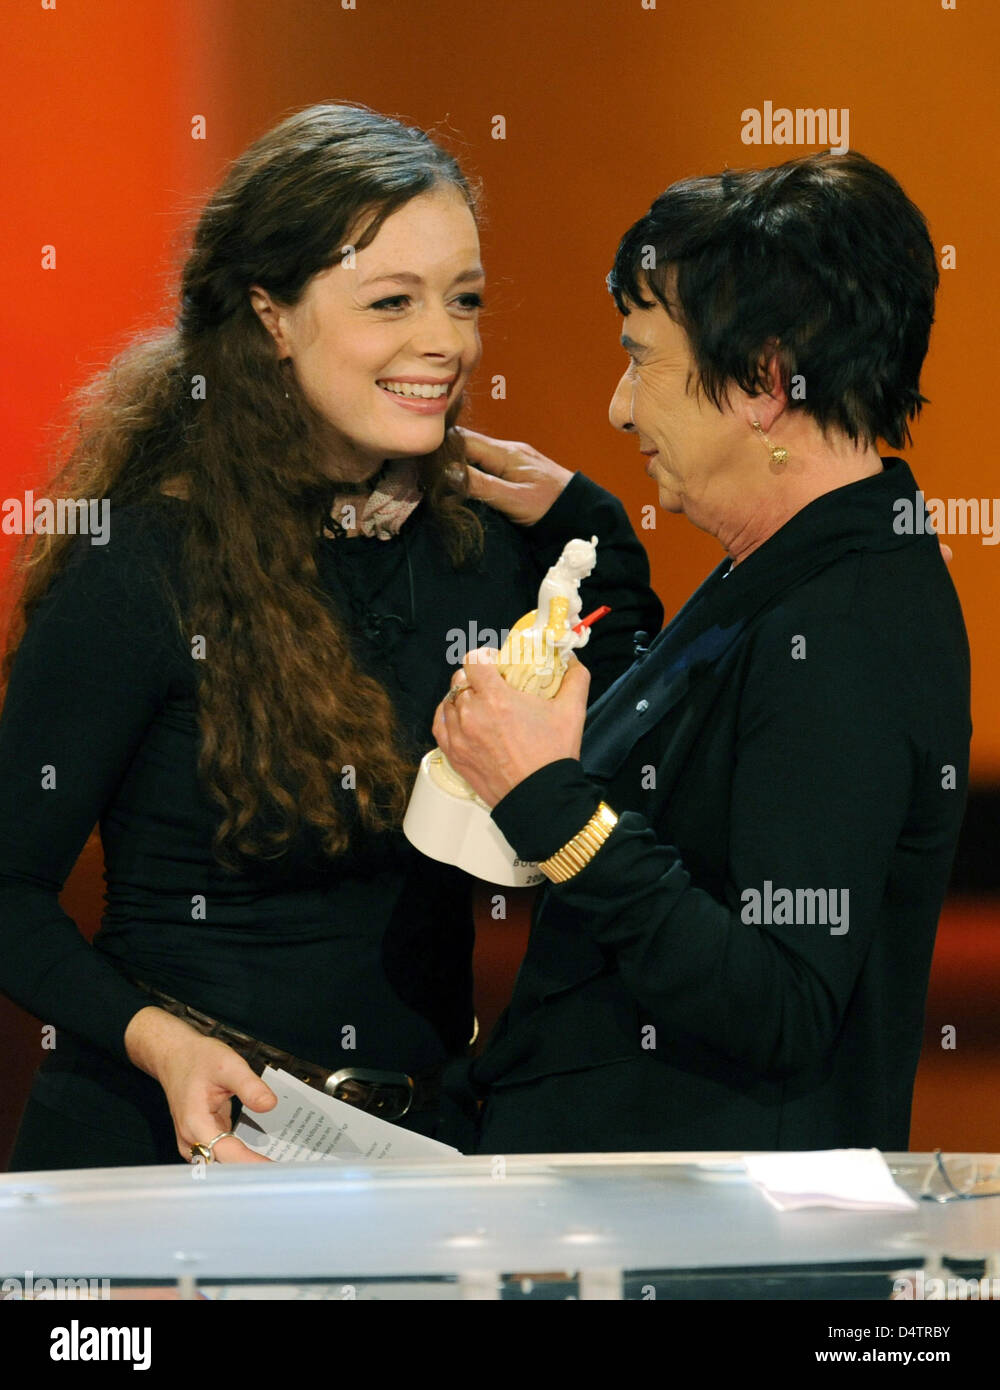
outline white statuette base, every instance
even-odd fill
[[[521,861],[491,818],[489,810],[478,797],[453,795],[439,784],[441,769],[435,770],[442,755],[438,748],[427,753],[422,760],[403,824],[404,833],[412,845],[430,858],[453,865],[484,881],[510,887],[527,887],[543,882],[544,876],[535,864]]]

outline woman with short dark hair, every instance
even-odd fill
[[[471,783],[520,857],[538,860],[547,877],[511,1005],[471,1073],[486,1102],[480,1141],[483,1151],[801,1149],[854,1146],[905,1149],[934,937],[964,809],[970,735],[968,646],[959,604],[935,537],[921,522],[922,497],[904,460],[879,456],[877,439],[899,448],[923,401],[918,380],[931,326],[937,270],[925,221],[892,176],[853,151],[674,184],[622,238],[609,283],[622,314],[630,364],[611,401],[611,424],[636,438],[662,504],[716,537],[728,553],[629,671],[586,714],[587,673],[573,667],[552,702],[511,691],[479,653],[454,678],[468,693],[439,707],[434,731],[452,766]]]
[[[786,408],[852,440],[872,445],[879,439],[898,449],[910,440],[908,423],[921,409],[920,371],[927,352],[939,274],[925,219],[888,172],[853,150],[839,156],[825,151],[766,169],[730,170],[717,176],[684,180],[668,188],[622,238],[608,284],[620,313],[660,305],[684,326],[697,367],[698,383],[713,404],[721,407],[727,388],[735,387],[752,396],[767,395],[776,379],[786,395]]]

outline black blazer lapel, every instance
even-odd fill
[[[738,639],[746,625],[740,619],[724,627],[715,622],[716,608],[709,586],[724,582],[721,569],[702,586],[704,601],[696,608],[690,602],[649,648],[591,709],[584,733],[581,758],[586,773],[609,782],[625,762],[635,745],[653,729],[668,727],[671,715],[690,697],[700,678],[717,664]]]

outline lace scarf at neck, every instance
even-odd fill
[[[348,529],[357,528],[360,534],[386,541],[399,532],[402,526],[421,501],[422,493],[419,484],[417,465],[413,460],[389,460],[375,478],[370,492],[338,492],[333,498],[328,519],[324,522],[324,535],[330,538],[343,537]],[[344,525],[353,518],[353,526]]]

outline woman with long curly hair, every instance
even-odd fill
[[[424,133],[357,105],[335,103],[295,112],[240,155],[202,213],[183,272],[176,325],[136,340],[81,392],[66,461],[50,487],[52,514],[106,508],[109,535],[73,535],[36,525],[5,657],[0,744],[0,984],[17,1003],[56,1028],[57,1043],[38,1071],[10,1164],[16,1169],[156,1163],[208,1154],[221,1162],[262,1161],[232,1135],[234,1100],[261,1113],[275,1102],[259,1074],[268,1061],[410,1129],[458,1142],[461,1111],[441,1093],[444,1067],[467,1052],[472,1032],[470,880],[415,853],[399,830],[410,783],[466,632],[501,632],[533,605],[539,579],[572,536],[599,536],[599,565],[584,597],[613,607],[585,654],[599,692],[629,663],[634,629],[657,630],[663,613],[649,591],[646,558],[619,504],[600,487],[529,449],[453,429],[480,349],[481,268],[473,191],[454,159]],[[91,945],[58,905],[58,892],[97,822],[106,868],[107,908]]]

